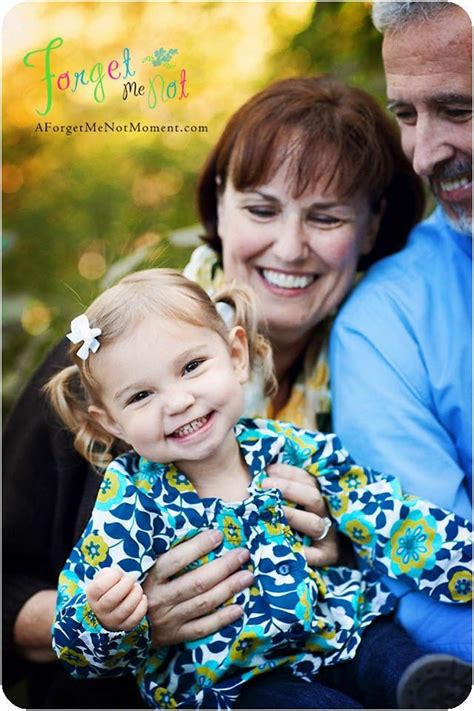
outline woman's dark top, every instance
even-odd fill
[[[65,339],[53,349],[27,385],[6,423],[4,431],[3,454],[3,687],[7,694],[13,683],[26,677],[29,696],[27,706],[58,708],[97,708],[90,694],[96,694],[102,699],[100,708],[137,708],[143,706],[133,678],[117,685],[117,681],[101,680],[94,682],[91,693],[89,684],[68,677],[57,662],[38,664],[26,662],[16,653],[13,643],[13,626],[18,613],[27,600],[41,590],[56,589],[59,572],[90,516],[101,479],[74,449],[72,435],[58,421],[41,390],[44,383],[58,370],[65,366],[68,345]]]

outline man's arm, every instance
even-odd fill
[[[380,302],[375,298],[369,302],[366,313],[357,308],[343,314],[336,320],[331,336],[331,363],[334,428],[344,445],[360,464],[396,475],[401,481],[406,492],[414,493],[469,519],[471,509],[463,471],[460,466],[455,446],[450,436],[437,416],[431,394],[429,376],[416,337],[397,309],[397,305]]]

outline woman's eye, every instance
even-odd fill
[[[319,226],[324,227],[324,226],[331,227],[339,225],[344,221],[339,218],[334,216],[317,213],[313,214],[309,214],[307,217],[308,221]]]
[[[276,212],[275,208],[264,206],[249,206],[245,208],[252,216],[262,218],[266,218],[275,216]]]
[[[132,404],[141,401],[145,399],[150,395],[150,391],[140,391],[132,396],[127,403],[128,404]]]
[[[195,359],[186,364],[184,368],[183,369],[183,374],[187,374],[197,369],[199,365],[204,361]]]

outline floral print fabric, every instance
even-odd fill
[[[175,466],[149,462],[130,452],[114,461],[106,471],[92,517],[60,575],[56,619],[53,631],[53,647],[70,672],[79,678],[135,672],[145,701],[153,708],[232,708],[243,682],[280,665],[289,665],[295,675],[307,680],[316,675],[322,663],[333,664],[354,657],[364,628],[377,616],[393,610],[394,599],[378,580],[381,573],[404,580],[444,602],[466,602],[471,599],[471,526],[461,518],[401,491],[398,480],[356,465],[334,435],[323,435],[273,421],[242,419],[234,430],[252,478],[245,501],[232,503],[215,499],[200,499],[192,484]],[[208,638],[168,648],[153,649],[147,617],[131,632],[110,632],[101,627],[88,605],[84,589],[100,568],[117,565],[142,581],[158,555],[205,528],[217,528],[225,534],[222,546],[194,565],[200,565],[236,546],[249,548],[255,583],[232,600],[244,608],[244,616]],[[338,529],[351,539],[359,556],[360,568],[330,567],[314,570],[306,565],[301,537],[288,527],[279,490],[261,488],[267,465],[280,462],[302,467],[316,478]]]

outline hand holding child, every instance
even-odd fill
[[[128,631],[134,628],[141,620],[146,613],[148,605],[146,596],[140,584],[118,567],[100,570],[86,589],[87,599],[92,610],[103,627],[111,631]]]

